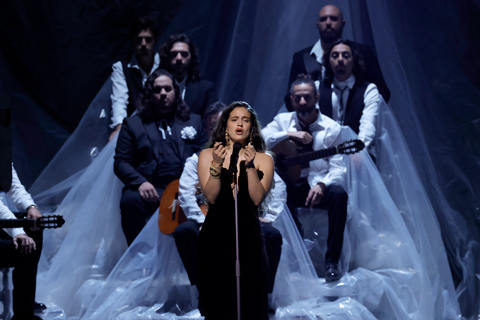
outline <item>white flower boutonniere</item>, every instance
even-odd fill
[[[184,127],[181,131],[181,135],[182,139],[187,140],[191,140],[195,139],[197,132],[195,128],[191,126],[186,126],[188,127]]]

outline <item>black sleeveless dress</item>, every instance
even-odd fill
[[[206,320],[226,319],[233,320],[237,319],[237,296],[235,268],[236,263],[235,218],[234,199],[231,187],[232,176],[227,169],[222,168],[221,177],[221,189],[215,203],[210,205],[208,213],[199,236],[199,309]],[[240,273],[241,320],[268,320],[268,295],[267,291],[268,263],[264,242],[264,238],[259,219],[257,206],[252,202],[248,193],[248,180],[244,160],[240,165],[238,188],[239,249]],[[259,178],[263,179],[263,173],[258,170]]]

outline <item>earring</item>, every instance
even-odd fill
[[[250,136],[250,144],[253,145],[253,131],[251,131]]]
[[[228,132],[225,131],[225,138],[226,146],[230,141],[230,140]]]

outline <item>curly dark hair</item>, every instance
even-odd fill
[[[195,46],[188,37],[187,35],[183,34],[174,34],[169,37],[164,43],[160,51],[160,67],[166,70],[171,70],[170,60],[169,55],[170,51],[175,43],[180,42],[185,43],[189,46],[190,58],[190,64],[188,68],[188,74],[190,81],[194,82],[198,81],[202,78],[200,74],[199,65],[199,61],[196,47]]]
[[[267,149],[266,144],[261,133],[261,127],[259,123],[257,115],[255,111],[247,102],[241,101],[233,102],[223,111],[219,121],[212,135],[208,144],[208,148],[212,148],[216,142],[220,142],[224,145],[226,145],[225,134],[227,124],[230,114],[235,108],[240,107],[244,107],[250,112],[252,125],[251,130],[253,137],[252,144],[257,152],[265,152]]]
[[[324,54],[322,58],[322,63],[325,67],[325,81],[327,84],[331,84],[333,80],[334,76],[333,70],[332,70],[329,62],[329,58],[332,51],[334,47],[340,44],[343,44],[351,48],[353,58],[354,66],[352,71],[356,78],[356,79],[361,80],[363,79],[365,70],[365,64],[363,59],[360,54],[355,45],[352,41],[344,39],[339,39],[332,43],[332,44],[329,48]]]
[[[180,119],[184,121],[188,120],[190,116],[190,110],[183,100],[181,95],[180,90],[172,75],[167,71],[160,68],[157,68],[147,79],[141,95],[141,104],[137,109],[137,113],[142,119],[147,120],[152,120],[154,116],[152,110],[152,100],[154,83],[157,78],[163,75],[169,77],[172,81],[175,93],[176,101],[176,111],[175,116]]]

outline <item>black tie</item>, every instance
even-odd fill
[[[344,105],[343,96],[344,91],[349,87],[347,86],[343,87],[343,89],[337,86],[335,86],[336,89],[340,91],[339,96],[339,104],[338,117],[337,122],[342,125],[343,125],[344,120],[345,116],[345,109]]]

